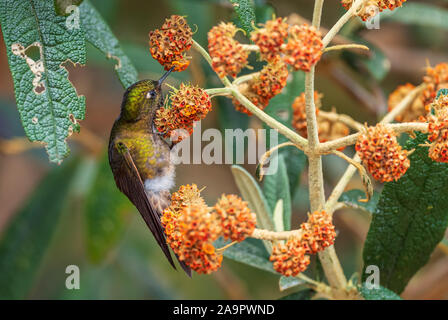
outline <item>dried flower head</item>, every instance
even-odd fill
[[[301,239],[304,247],[307,253],[315,254],[318,252],[322,251],[327,247],[333,245],[335,240],[336,235],[335,228],[332,222],[332,217],[324,211],[317,211],[309,215],[308,221],[301,224],[301,229],[303,230],[302,239]]]
[[[185,138],[183,135],[175,136],[176,130],[185,130],[187,136],[191,135],[193,131],[194,122],[201,120],[206,116],[211,109],[212,106],[210,98],[205,90],[196,86],[182,84],[181,83],[180,88],[170,95],[170,108],[164,107],[157,110],[155,116],[154,122],[157,129],[167,137],[171,137],[173,142],[178,142]]]
[[[162,25],[161,29],[157,29],[149,32],[149,42],[151,55],[162,65],[163,65],[166,71],[174,67],[174,71],[183,71],[188,67],[189,61],[185,56],[185,52],[190,49],[192,42],[192,30],[188,25],[184,17],[176,15],[172,15],[170,18],[166,19],[164,24]]]
[[[426,112],[429,112],[430,104],[435,100],[437,93],[440,89],[448,89],[448,63],[441,63],[433,67],[426,67],[426,74],[423,78],[423,81],[426,85],[426,87],[422,93],[422,102],[426,108]]]
[[[218,237],[220,233],[220,226],[207,206],[201,199],[194,187],[188,186],[182,190],[179,190],[177,194],[173,194],[176,203],[164,210],[161,221],[165,231],[167,242],[178,257],[180,261],[184,261],[186,265],[198,273],[203,273],[208,274],[218,269],[221,265],[222,259],[222,255],[214,248],[213,243]]]
[[[247,83],[243,83],[239,88],[242,93],[255,105],[262,110],[269,104],[270,99],[279,94],[286,85],[288,74],[287,66],[281,59],[275,59],[274,60],[265,65],[257,77],[251,80]],[[233,99],[236,110],[251,115],[252,113],[248,110],[235,99]]]
[[[344,123],[336,121],[332,121],[319,115],[319,110],[322,104],[321,100],[323,95],[315,91],[314,93],[314,97],[316,108],[316,112],[318,127],[318,133],[320,142],[324,142],[343,137],[349,134],[350,130]],[[292,125],[297,131],[300,135],[306,138],[307,134],[306,108],[305,93],[303,93],[295,99],[292,106],[293,112],[293,116]]]
[[[428,128],[429,134],[428,139],[431,143],[429,150],[429,157],[435,161],[440,162],[448,162],[448,96],[442,95],[431,104],[431,108],[435,114],[430,114],[428,117],[428,121],[429,123]]]
[[[397,140],[397,135],[393,130],[382,124],[379,124],[374,127],[368,127],[365,131],[360,133],[355,148],[364,165],[374,178],[375,179],[382,182],[388,182],[398,180],[406,172],[410,165],[410,162],[407,156],[407,151],[402,149]]]
[[[222,234],[225,239],[229,239],[240,242],[253,233],[256,223],[256,215],[248,207],[246,202],[236,195],[222,195],[214,207],[214,211],[221,224]]]
[[[398,7],[401,7],[403,2],[406,2],[406,0],[367,0],[362,5],[360,9],[358,10],[357,15],[364,21],[370,20],[373,17],[378,13],[386,9],[393,10]],[[354,0],[340,0],[345,9],[349,9],[352,7]]]
[[[284,55],[284,61],[291,66],[296,70],[301,70],[307,72],[309,72],[314,65],[319,61],[322,54],[323,44],[321,34],[315,27],[304,24],[300,26],[295,25],[291,27],[289,31],[288,41],[283,51]]]
[[[233,38],[238,30],[234,24],[221,22],[218,26],[214,26],[208,33],[208,48],[212,61],[212,66],[214,70],[221,78],[228,75],[235,77],[248,62],[248,53],[239,42]]]
[[[306,249],[300,239],[293,238],[289,240],[284,244],[280,242],[273,247],[271,256],[270,257],[270,261],[273,262],[273,268],[279,273],[287,277],[292,276],[296,276],[300,273],[306,270],[310,262],[310,259],[308,255],[306,255]]]
[[[422,101],[421,98],[416,98],[406,110],[406,111],[396,116],[395,120],[398,122],[405,122],[424,121],[427,113]],[[408,82],[407,84],[399,86],[389,95],[388,104],[388,109],[390,113],[393,109],[416,87]]]
[[[267,61],[271,61],[277,59],[281,52],[281,47],[284,43],[284,41],[288,34],[288,25],[285,21],[285,19],[278,17],[280,18],[273,19],[266,22],[263,28],[257,29],[251,33],[251,39],[255,44],[259,46],[260,50],[260,54],[261,58]]]

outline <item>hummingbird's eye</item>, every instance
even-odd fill
[[[154,99],[156,96],[156,92],[153,90],[149,91],[148,91],[146,95],[146,98],[149,99]]]

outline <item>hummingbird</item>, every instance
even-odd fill
[[[175,184],[175,166],[170,160],[170,154],[171,146],[158,132],[154,124],[154,117],[156,112],[163,104],[162,84],[173,69],[164,74],[158,81],[150,80],[142,80],[133,84],[125,91],[122,102],[120,115],[114,123],[111,131],[108,149],[109,162],[118,189],[128,197],[138,210],[164,253],[170,264],[176,269],[166,241],[160,218],[164,209],[170,205],[171,195],[169,191]],[[176,256],[181,266],[187,275],[191,276],[191,269]]]

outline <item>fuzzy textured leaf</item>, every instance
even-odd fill
[[[368,289],[364,283],[360,290],[361,295],[367,300],[403,300],[397,294],[381,286],[377,289]]]
[[[375,211],[380,195],[378,192],[374,192],[369,202],[363,202],[358,200],[367,199],[364,191],[358,189],[354,189],[344,192],[339,199],[339,201],[344,203],[350,207],[355,209],[359,209],[367,212],[371,214]]]
[[[419,146],[426,141],[426,135],[418,133],[417,138],[409,141],[406,145],[406,149],[410,150],[415,148],[415,152],[410,156],[411,166],[406,173],[400,180],[386,184],[375,209],[363,252],[364,266],[375,265],[380,269],[380,282],[382,286],[398,293],[402,292],[413,275],[423,266],[427,263],[432,252],[443,237],[448,225],[448,196],[446,191],[448,187],[448,164],[433,162],[428,156],[428,148]]]
[[[291,220],[291,200],[287,170],[284,157],[283,155],[278,155],[278,165],[277,172],[273,174],[264,176],[263,192],[271,211],[273,213],[279,199],[283,200],[283,222],[284,230],[290,230]]]
[[[77,121],[85,118],[85,98],[78,95],[68,78],[68,72],[62,65],[68,61],[74,63],[85,64],[86,59],[85,46],[85,36],[82,29],[74,27],[68,28],[66,24],[66,18],[56,15],[53,0],[20,0],[0,0],[0,20],[8,57],[8,61],[14,83],[16,101],[22,123],[28,138],[32,141],[38,141],[45,144],[50,161],[59,163],[68,155],[69,151],[66,140],[71,133],[80,129]]]
[[[86,235],[87,250],[90,260],[96,263],[101,262],[115,246],[123,234],[125,229],[132,206],[125,196],[116,188],[106,153],[101,160],[99,166],[98,171],[95,176],[93,184],[88,194],[85,205],[86,223],[87,228]]]
[[[263,246],[261,240],[249,238],[240,243],[235,244],[224,251],[223,255],[228,258],[251,266],[262,270],[277,274],[273,268],[272,269],[272,264],[269,260],[269,255]],[[218,248],[222,247],[227,244],[221,238],[214,242],[214,247]]]
[[[253,0],[229,0],[233,5],[234,9],[238,16],[242,29],[246,32],[248,37],[253,28],[253,26],[256,22],[255,10],[254,7]]]
[[[279,287],[280,291],[284,291],[294,287],[302,285],[306,283],[305,281],[296,277],[289,277],[281,276],[279,280]]]
[[[127,55],[123,51],[117,39],[112,32],[101,16],[91,3],[87,0],[85,0],[80,7],[80,12],[81,22],[85,32],[86,40],[106,55],[107,59],[113,59],[116,61],[115,70],[124,88],[126,88],[138,81],[138,75],[136,69]]]
[[[71,186],[70,182],[76,173],[77,160],[71,160],[61,166],[54,169],[45,177],[23,209],[19,211],[5,231],[0,242],[0,299],[24,299],[32,286],[37,272],[57,226],[64,209]]]
[[[258,184],[252,176],[242,167],[234,164],[231,168],[235,181],[241,193],[244,200],[248,202],[249,207],[252,211],[256,213],[257,221],[257,226],[264,229],[270,230],[274,230],[274,224],[273,224],[271,212],[264,196]],[[267,241],[263,241],[266,248],[269,252],[271,249],[271,243]]]
[[[292,125],[293,113],[291,106],[296,97],[300,95],[304,90],[305,73],[300,71],[292,73],[292,79],[282,91],[279,95],[275,96],[270,102],[268,106],[265,110],[266,113],[289,128],[293,129]],[[284,155],[284,158],[287,169],[291,198],[294,196],[296,188],[299,182],[300,176],[306,165],[307,158],[302,151],[293,146],[290,146],[279,149],[278,154]],[[278,142],[279,144],[288,141],[288,139],[279,133]],[[263,125],[265,129],[271,129],[267,125]],[[267,145],[271,148],[275,145]],[[269,136],[267,133],[267,138],[269,142]]]

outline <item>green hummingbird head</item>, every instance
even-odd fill
[[[124,94],[123,99],[120,118],[126,121],[132,122],[147,118],[152,118],[155,112],[161,105],[163,101],[162,86],[163,82],[172,70],[170,70],[162,76],[158,81],[152,80],[142,80],[135,83],[129,87]]]

